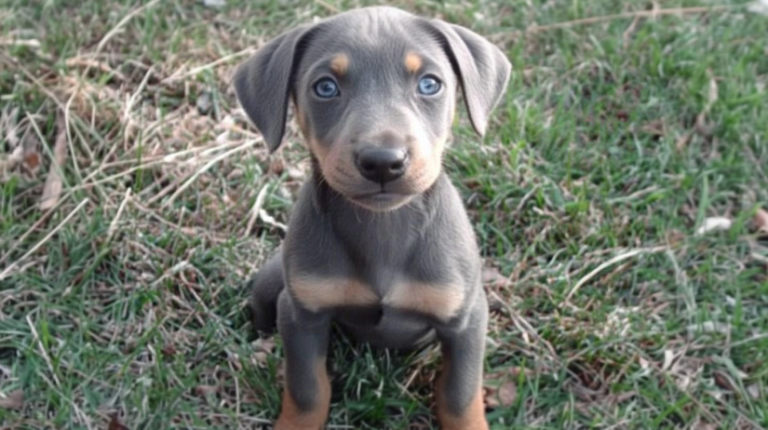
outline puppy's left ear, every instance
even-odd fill
[[[440,42],[449,58],[453,68],[459,79],[466,106],[474,129],[480,136],[484,136],[490,114],[495,108],[506,91],[511,71],[511,64],[504,53],[496,46],[476,33],[466,28],[437,20],[426,21],[427,30]]]

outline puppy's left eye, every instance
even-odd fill
[[[433,95],[439,92],[443,84],[434,76],[428,75],[420,79],[418,83],[418,90],[419,94],[426,95]]]

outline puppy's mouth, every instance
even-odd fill
[[[376,211],[386,211],[396,209],[411,200],[414,195],[394,192],[386,190],[381,190],[371,193],[359,194],[349,197],[350,200],[355,203],[368,209]]]

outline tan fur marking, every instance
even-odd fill
[[[415,283],[407,283],[395,287],[388,293],[384,300],[384,304],[407,310],[429,315],[442,319],[448,319],[455,316],[464,303],[464,292],[460,285],[438,285]]]
[[[287,383],[283,389],[282,404],[280,416],[275,424],[275,430],[322,430],[328,416],[331,394],[331,388],[325,364],[325,358],[321,358],[316,365],[315,371],[319,389],[317,395],[315,408],[311,411],[301,411],[294,402],[287,389]]]
[[[306,126],[306,118],[302,110],[298,108],[300,107],[296,104],[294,106],[295,113],[296,111],[296,116],[297,122],[302,133],[305,138],[305,139],[309,137],[308,130]]]
[[[449,371],[462,371],[458,369],[451,370],[449,357],[443,356],[442,374],[437,381],[435,389],[436,397],[436,409],[438,421],[442,430],[488,430],[489,428],[485,414],[485,408],[482,393],[482,387],[478,387],[476,393],[467,409],[461,413],[457,413],[457,411],[449,411],[443,396],[444,386]]]
[[[412,73],[416,73],[421,67],[423,63],[420,56],[412,52],[408,52],[405,57],[404,64],[408,72]]]
[[[322,309],[345,306],[363,306],[377,304],[380,300],[374,291],[366,285],[354,280],[344,279],[300,278],[291,280],[290,289],[303,306],[310,310],[315,311]]]
[[[418,193],[422,192],[432,185],[439,175],[442,167],[442,159],[445,146],[447,139],[447,135],[440,137],[430,144],[430,142],[422,140],[418,140],[411,145],[411,165],[405,177],[409,184],[409,188]]]
[[[325,170],[325,163],[328,158],[330,152],[329,148],[325,147],[312,136],[308,136],[307,141],[308,147],[317,158]]]
[[[348,69],[349,65],[349,59],[347,55],[342,53],[338,53],[340,54],[336,54],[332,60],[330,68],[333,73],[338,77],[345,75]]]

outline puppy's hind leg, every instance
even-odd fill
[[[282,260],[282,246],[280,246],[259,271],[248,281],[247,288],[251,289],[250,308],[251,318],[253,329],[255,333],[273,334],[276,328],[277,304],[279,296],[284,287],[284,282]]]

